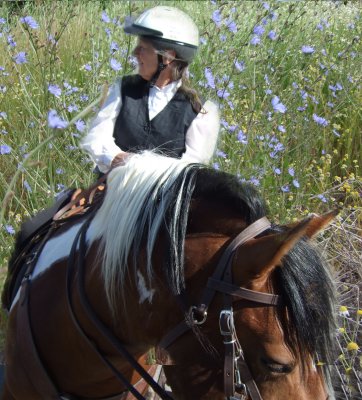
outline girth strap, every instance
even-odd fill
[[[36,387],[37,392],[43,395],[45,399],[54,400],[60,400],[61,398],[60,394],[46,370],[39,356],[38,351],[34,342],[30,319],[29,296],[31,281],[29,277],[27,277],[22,281],[20,296],[17,309],[17,341],[18,350],[22,356],[23,366],[25,370],[31,373],[33,383]]]
[[[20,294],[17,307],[17,313],[16,318],[17,322],[16,341],[18,350],[22,357],[21,359],[23,363],[24,370],[31,374],[32,381],[38,393],[44,395],[46,399],[55,400],[60,400],[61,396],[53,381],[47,372],[41,359],[36,345],[34,341],[33,332],[31,323],[30,302],[31,277],[40,253],[51,233],[53,229],[49,229],[38,248],[34,256],[29,262],[19,290]]]

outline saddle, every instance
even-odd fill
[[[3,307],[7,310],[9,310],[23,278],[30,266],[34,266],[42,248],[51,235],[61,226],[77,219],[83,217],[96,207],[98,208],[103,202],[106,186],[106,175],[103,175],[97,182],[87,189],[69,189],[61,194],[56,200],[52,206],[40,212],[22,224],[20,232],[17,236],[14,253],[8,265],[8,271],[3,290],[1,299]]]

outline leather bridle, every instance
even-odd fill
[[[242,399],[249,394],[252,400],[262,400],[255,382],[245,361],[242,349],[236,334],[233,315],[232,297],[240,298],[266,306],[276,306],[281,304],[280,296],[272,294],[258,292],[246,289],[232,284],[232,273],[231,266],[234,253],[239,246],[270,228],[270,223],[265,217],[256,221],[241,232],[226,248],[215,270],[214,274],[210,277],[201,297],[200,305],[190,307],[185,320],[170,331],[160,342],[156,349],[157,361],[161,364],[173,364],[166,352],[167,348],[184,334],[195,326],[200,325],[206,321],[208,309],[216,293],[220,292],[224,294],[224,306],[219,315],[220,330],[225,347],[224,376],[224,391],[228,400]],[[83,309],[95,327],[115,350],[119,354],[132,366],[163,400],[172,400],[170,394],[164,391],[132,356],[126,348],[106,325],[101,321],[92,308],[85,293],[84,284],[86,245],[86,233],[93,216],[91,213],[76,235],[68,261],[67,274],[67,292],[68,310],[75,326],[83,338],[92,348],[106,366],[111,369],[114,375],[133,395],[136,399],[145,400],[143,396],[133,387],[88,335],[80,324],[75,313],[72,298],[72,286],[78,283],[78,291]],[[75,396],[63,393],[56,385],[53,378],[49,374],[39,353],[33,337],[29,308],[30,304],[31,280],[37,257],[34,257],[29,265],[21,286],[17,313],[18,327],[22,333],[19,337],[18,346],[24,355],[23,363],[27,370],[31,372],[37,391],[49,399],[59,399],[76,400]]]
[[[224,294],[224,304],[219,316],[219,326],[225,348],[224,371],[224,393],[228,400],[244,399],[249,395],[252,400],[263,400],[244,357],[244,354],[236,333],[233,314],[232,297],[242,299],[265,306],[278,306],[282,303],[279,295],[264,293],[246,289],[232,284],[232,262],[235,251],[238,247],[267,230],[271,225],[267,218],[263,217],[244,229],[226,248],[212,276],[208,280],[207,285],[201,297],[200,305],[190,307],[188,317],[164,336],[156,349],[156,359],[158,363],[165,365],[173,365],[174,363],[167,352],[167,348],[195,325],[202,325],[207,319],[207,311],[217,291]]]

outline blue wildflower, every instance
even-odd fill
[[[245,67],[245,63],[243,61],[239,62],[238,60],[235,60],[234,63],[236,69],[240,72],[244,71]]]
[[[58,129],[63,129],[67,127],[68,126],[68,122],[62,119],[58,115],[56,111],[54,110],[50,110],[48,114],[48,124],[49,128]]]
[[[24,180],[23,184],[26,190],[31,193],[32,191],[32,189],[29,183],[25,180]]]
[[[80,95],[80,101],[85,102],[87,102],[89,100],[89,96],[85,94],[81,94],[83,95]]]
[[[284,193],[288,193],[290,190],[289,186],[287,183],[286,185],[284,185],[281,187],[281,191]]]
[[[14,40],[12,35],[8,35],[7,37],[7,41],[8,45],[12,47],[16,47],[16,42]]]
[[[261,40],[259,36],[255,35],[254,35],[251,40],[250,43],[251,44],[255,46],[260,44]]]
[[[78,111],[78,107],[74,104],[72,104],[67,107],[68,112],[74,112]]]
[[[0,112],[0,119],[7,119],[7,113],[5,112]]]
[[[227,21],[226,24],[227,27],[230,31],[231,32],[235,34],[236,32],[237,34],[237,26],[235,22],[231,20]]]
[[[79,132],[83,132],[85,130],[86,126],[85,122],[83,120],[79,120],[75,122],[76,128]]]
[[[33,17],[29,16],[25,16],[25,17],[20,18],[20,22],[21,22],[29,27],[33,29],[35,29],[39,28],[39,26],[37,22],[35,21]]]
[[[220,10],[215,10],[212,15],[212,17],[211,17],[216,26],[219,27],[221,26],[222,18],[222,16]]]
[[[49,33],[47,36],[47,40],[53,45],[56,45],[57,43],[57,41],[53,35]]]
[[[61,88],[58,85],[54,84],[49,84],[48,87],[48,91],[56,97],[59,98],[62,92]]]
[[[260,181],[259,179],[255,177],[251,177],[249,181],[249,182],[255,186],[260,186]]]
[[[14,235],[15,234],[15,230],[12,225],[5,225],[5,227],[4,227],[7,233],[11,235]]]
[[[279,131],[283,133],[287,132],[286,131],[285,127],[283,125],[279,125],[278,128]]]
[[[122,67],[121,63],[116,60],[117,59],[111,58],[110,63],[111,68],[115,71],[118,71],[122,69]]]
[[[253,33],[258,36],[260,36],[265,32],[265,28],[261,25],[256,25],[253,30]]]
[[[285,105],[281,103],[279,98],[278,96],[274,96],[271,101],[274,111],[282,113],[286,113],[285,112],[287,109]]]
[[[205,45],[207,44],[207,41],[205,37],[200,37],[199,42],[200,40],[200,44]]]
[[[313,116],[312,115],[314,121],[318,124],[325,127],[326,126],[329,124],[329,121],[324,118],[319,116],[314,113]]]
[[[219,170],[220,168],[220,167],[219,163],[215,162],[214,164],[213,162],[213,167],[215,170]]]
[[[220,157],[225,158],[227,157],[226,153],[220,150],[217,150],[216,152],[216,156]]]
[[[119,50],[119,45],[114,41],[112,41],[110,45],[110,51],[113,55],[113,53]]]
[[[310,54],[314,53],[315,50],[314,47],[307,45],[303,45],[301,49],[302,53],[306,54]]]
[[[303,100],[307,100],[305,99],[308,97],[308,93],[304,90],[300,90],[300,94]]]
[[[1,155],[10,154],[12,149],[11,148],[11,147],[5,144],[4,145],[0,145],[0,153]]]
[[[220,120],[220,124],[225,128],[227,129],[229,126],[228,122],[224,119],[222,117]]]
[[[275,167],[274,166],[273,170],[276,175],[280,175],[281,174],[281,170],[279,168]]]
[[[248,144],[248,140],[246,134],[241,130],[240,129],[237,135],[237,139],[240,143],[245,145]]]
[[[87,71],[91,71],[92,70],[92,66],[88,63],[84,65],[84,69]]]
[[[2,25],[6,23],[6,20],[5,19],[1,17],[0,20],[0,24]]]
[[[101,16],[101,20],[106,23],[110,23],[111,21],[106,12],[104,11],[102,11]]]
[[[297,179],[294,179],[293,182],[293,186],[297,188],[301,187],[300,186],[300,185]]]
[[[225,89],[221,89],[217,90],[217,96],[223,99],[225,99],[230,96],[230,93]]]
[[[26,60],[27,53],[25,52],[18,52],[20,53],[16,54],[13,58],[16,64],[22,64],[27,63],[27,58]]]
[[[212,73],[211,68],[207,67],[206,67],[204,71],[205,76],[207,81],[207,84],[210,88],[215,89],[215,82],[214,77]]]
[[[275,31],[271,30],[268,34],[267,36],[270,40],[274,40],[273,41],[277,39],[277,35]]]
[[[327,198],[322,194],[318,194],[320,195],[317,195],[318,200],[319,199],[324,203],[328,202],[327,201]]]

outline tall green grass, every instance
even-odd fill
[[[165,3],[179,7],[191,15],[199,27],[201,38],[198,56],[190,68],[190,80],[205,98],[219,102],[222,120],[218,149],[212,164],[258,186],[265,198],[274,221],[282,223],[299,219],[311,212],[322,212],[338,206],[343,208],[340,219],[323,237],[323,242],[337,251],[330,259],[334,262],[341,293],[345,293],[343,285],[357,287],[357,292],[348,291],[349,297],[341,297],[341,304],[354,310],[348,336],[341,336],[339,342],[343,350],[353,341],[360,342],[359,292],[361,285],[360,249],[362,180],[360,171],[362,156],[361,113],[361,11],[359,2],[322,1],[272,1],[213,1],[47,1],[28,1],[19,7],[13,2],[1,2],[0,8],[0,199],[2,203],[0,226],[0,280],[4,279],[7,261],[12,250],[14,234],[24,219],[50,204],[64,187],[87,186],[93,181],[92,164],[78,146],[80,136],[85,133],[74,123],[80,119],[86,123],[95,114],[102,87],[113,82],[117,76],[129,73],[134,69],[130,57],[136,38],[123,34],[122,27],[126,15],[136,15],[147,7]],[[345,350],[346,363],[340,365],[341,385],[348,395],[359,390],[357,362],[360,356],[359,350]],[[49,129],[47,118],[49,110],[55,110],[61,118],[71,122],[67,129]],[[19,19],[30,15],[39,26],[34,29]],[[18,65],[16,61],[19,52],[25,52],[27,61]],[[49,91],[49,84],[57,85],[61,92],[56,96]],[[123,68],[116,72],[109,63],[112,58]],[[348,368],[358,377],[350,379]],[[110,51],[112,43],[118,50]]]

